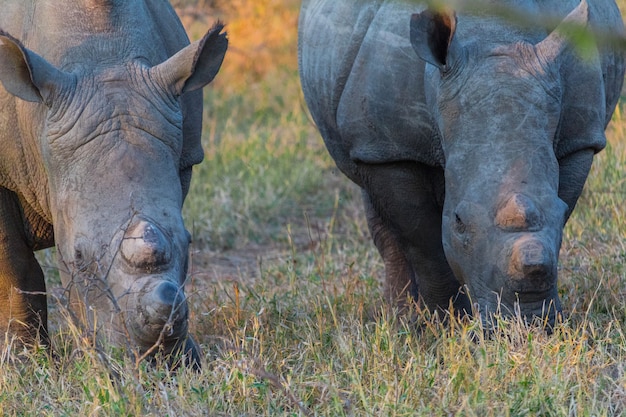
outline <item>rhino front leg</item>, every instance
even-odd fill
[[[369,230],[375,245],[384,261],[385,269],[385,276],[384,297],[391,306],[396,306],[402,311],[405,307],[409,294],[416,300],[418,296],[418,290],[412,268],[406,258],[400,245],[389,228],[382,220],[374,208],[367,192],[362,190],[364,206]]]
[[[419,291],[419,296],[430,310],[449,308],[451,301],[457,313],[464,314],[471,312],[470,304],[466,295],[460,292],[461,285],[455,277],[445,257],[442,242],[441,216],[444,187],[443,172],[439,169],[420,164],[408,162],[398,162],[391,164],[360,164],[359,169],[367,195],[366,204],[370,226],[376,244],[384,259],[388,277],[388,286],[391,296],[401,296],[398,292],[411,280],[411,289]]]
[[[47,324],[47,306],[44,277],[42,270],[34,256],[32,249],[28,246],[24,228],[24,222],[17,196],[11,191],[0,187],[0,330],[5,337],[0,340],[0,346],[4,346],[5,342],[10,342],[14,336],[20,343],[31,344],[36,342],[38,337],[41,344],[48,345]]]
[[[565,202],[569,207],[565,216],[564,223],[568,220],[573,210],[582,191],[592,164],[594,153],[594,149],[588,148],[570,154],[559,160],[559,188],[558,192],[559,198]]]

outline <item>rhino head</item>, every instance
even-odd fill
[[[445,158],[445,198],[442,217],[442,238],[446,258],[459,282],[465,286],[474,305],[487,317],[494,313],[519,314],[528,320],[539,317],[552,324],[561,309],[557,288],[557,264],[564,225],[574,207],[587,175],[594,150],[590,144],[567,151],[567,116],[563,66],[576,53],[561,32],[566,25],[586,25],[588,20],[587,4],[583,1],[554,31],[535,43],[517,41],[509,43],[457,39],[457,16],[450,10],[427,11],[411,16],[411,42],[416,53],[426,64],[425,91],[437,125]],[[594,91],[585,98],[598,112],[598,118],[586,120],[592,128],[580,128],[579,134],[596,129],[590,134],[600,149],[604,142],[604,95]],[[601,87],[601,75],[590,62],[585,66]]]
[[[187,333],[188,309],[183,287],[186,277],[190,235],[184,227],[181,210],[191,177],[191,166],[203,160],[199,141],[199,122],[191,130],[182,122],[193,113],[197,121],[202,107],[200,89],[211,81],[218,72],[227,48],[226,36],[219,23],[200,40],[186,47],[164,62],[152,66],[140,56],[126,62],[84,67],[77,65],[71,70],[61,70],[7,34],[0,36],[3,53],[1,80],[7,91],[21,99],[16,105],[33,109],[32,113],[45,121],[35,145],[47,175],[37,187],[45,193],[53,226],[63,284],[71,290],[72,304],[84,320],[115,343],[145,353],[159,346],[167,352],[184,347],[193,361],[198,362],[198,348]],[[197,94],[191,102],[197,109],[182,106],[183,94]],[[185,141],[195,143],[190,150]]]

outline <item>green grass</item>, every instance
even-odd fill
[[[331,163],[321,142],[315,136],[299,99],[299,86],[296,73],[285,71],[281,77],[253,87],[249,92],[255,99],[251,100],[241,95],[225,96],[213,90],[208,92],[204,142],[206,161],[195,169],[191,193],[186,203],[185,214],[192,221],[190,226],[197,241],[218,249],[227,249],[240,246],[247,241],[259,242],[279,238],[284,229],[286,219],[299,219],[305,211],[316,214],[320,211],[328,211],[328,202],[321,187],[324,172],[330,168]]]
[[[12,362],[5,356],[0,356],[0,414],[10,416],[138,415],[171,416],[190,415],[233,416],[273,415],[368,416],[460,415],[465,416],[609,416],[626,414],[626,227],[623,207],[626,196],[626,121],[621,110],[608,130],[609,147],[597,156],[577,208],[566,227],[561,257],[559,289],[568,317],[551,336],[502,320],[502,333],[484,340],[478,321],[442,326],[421,311],[399,317],[388,311],[382,301],[382,263],[369,238],[356,187],[338,173],[305,112],[296,74],[291,68],[250,85],[241,93],[217,84],[206,92],[205,135],[206,162],[196,168],[184,215],[194,237],[189,294],[192,307],[192,330],[204,348],[205,362],[200,374],[184,369],[173,375],[164,369],[135,364],[119,352],[106,347],[100,354],[83,341],[58,311],[53,316],[52,344],[56,355],[53,360],[43,353],[27,354],[21,362]]]

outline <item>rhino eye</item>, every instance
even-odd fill
[[[455,214],[455,229],[457,233],[463,234],[466,232],[467,228],[466,224],[464,223],[458,214]]]

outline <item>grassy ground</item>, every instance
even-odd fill
[[[626,414],[626,228],[623,204],[626,193],[626,117],[619,108],[609,129],[609,147],[596,158],[588,183],[566,230],[561,256],[559,291],[569,318],[551,336],[502,321],[503,333],[485,341],[476,322],[441,327],[421,311],[411,322],[387,312],[381,300],[382,263],[369,238],[356,188],[338,173],[306,115],[295,68],[295,25],[297,2],[272,0],[248,8],[245,1],[233,1],[224,17],[231,22],[231,51],[215,85],[207,90],[204,141],[206,161],[197,168],[184,213],[194,239],[188,292],[192,306],[192,330],[204,348],[206,362],[200,374],[184,370],[175,374],[133,363],[115,351],[102,356],[81,340],[58,312],[53,318],[59,324],[52,336],[56,359],[37,353],[16,364],[0,356],[0,415],[227,415],[411,416],[415,415],[514,416],[536,415],[607,416]],[[201,22],[190,25],[191,36],[198,36],[207,26]],[[271,65],[273,55],[282,57],[278,65]]]

